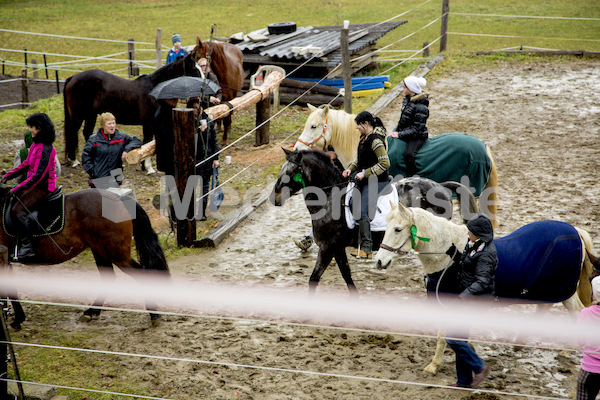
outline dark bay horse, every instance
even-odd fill
[[[210,64],[210,68],[218,76],[222,91],[222,101],[227,102],[237,97],[239,92],[243,86],[245,73],[243,67],[243,52],[236,46],[229,43],[202,42],[198,36],[196,46],[199,50],[200,58],[207,58]],[[228,114],[223,120],[223,133],[222,142],[226,144],[228,135],[231,125],[231,114]]]
[[[125,79],[98,69],[89,70],[74,75],[66,80],[63,92],[64,100],[65,124],[65,150],[67,158],[72,161],[76,160],[79,139],[78,132],[83,122],[85,122],[83,134],[86,141],[93,132],[97,115],[107,111],[114,114],[118,123],[126,125],[143,125],[143,131],[144,143],[151,141],[153,136],[152,123],[158,104],[155,98],[148,94],[158,83],[184,75],[199,76],[199,72],[195,66],[200,57],[200,47],[196,46],[188,55],[160,68],[151,74],[143,75],[133,80]]]
[[[114,264],[124,272],[134,277],[153,276],[169,277],[169,271],[166,259],[155,232],[152,227],[148,216],[139,204],[135,202],[135,218],[132,219],[126,206],[115,194],[104,190],[94,189],[85,189],[64,196],[64,226],[61,231],[50,236],[42,236],[34,238],[33,243],[37,255],[27,263],[46,265],[58,264],[73,258],[86,249],[90,248],[103,280],[115,280]],[[0,226],[0,242],[13,251],[16,240],[5,231],[5,226],[3,222]],[[0,204],[4,204],[10,197],[10,186],[0,185]],[[132,237],[134,238],[140,262],[135,261],[131,256]],[[93,317],[100,315],[100,308],[91,308],[84,312],[84,316]],[[17,316],[19,310],[15,310],[15,318],[20,318],[20,321],[13,321],[13,328],[25,319],[24,314]],[[105,299],[101,296],[95,300],[93,307],[100,307]],[[152,311],[156,310],[156,306],[147,300],[147,310]],[[156,320],[159,316],[151,312],[151,320]]]
[[[284,149],[286,160],[270,197],[274,205],[281,206],[287,197],[306,188],[304,197],[311,215],[314,238],[319,247],[319,251],[316,264],[309,280],[309,292],[314,293],[322,275],[334,257],[351,294],[357,294],[357,290],[352,278],[345,248],[357,244],[358,228],[349,229],[343,214],[344,206],[344,194],[348,180],[342,177],[342,173],[336,168],[327,154],[319,150],[311,150],[291,151]],[[400,201],[407,201],[412,198],[417,200],[420,207],[426,208],[437,214],[446,215],[447,210],[452,210],[452,191],[459,190],[468,195],[469,212],[478,212],[476,200],[468,188],[456,182],[448,182],[441,184],[420,177],[411,177],[390,184],[398,193]],[[383,237],[382,232],[373,232],[373,242],[376,249]],[[318,198],[319,190],[327,196],[326,202]],[[435,200],[426,195],[431,189]],[[411,196],[416,191],[421,195]]]

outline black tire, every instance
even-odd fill
[[[268,30],[269,34],[285,34],[295,32],[297,27],[295,22],[280,22],[278,23],[273,23],[268,25]]]

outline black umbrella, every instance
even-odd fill
[[[220,86],[209,79],[189,76],[182,76],[177,78],[168,80],[160,83],[151,90],[150,95],[158,99],[173,99],[197,97],[216,94],[221,89]]]

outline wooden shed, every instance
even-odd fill
[[[260,65],[276,65],[285,69],[288,74],[302,65],[293,75],[299,77],[340,77],[342,72],[339,66],[341,62],[340,37],[342,25],[314,27],[310,26],[296,28],[294,23],[287,23],[287,33],[270,33],[268,27],[243,36],[243,41],[235,44],[242,50],[244,57],[244,69],[253,73]],[[392,21],[392,22],[358,24],[349,25],[349,44],[350,58],[355,59],[360,56],[368,54],[368,56],[354,61],[352,65],[352,75],[364,68],[377,63],[376,43],[379,38],[408,21]]]

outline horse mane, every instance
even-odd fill
[[[356,124],[354,120],[355,116],[354,114],[349,114],[341,110],[330,110],[328,114],[328,123],[331,128],[331,144],[337,153],[346,159],[352,161],[356,158],[356,155],[359,138],[356,128]]]
[[[334,165],[329,155],[321,150],[300,150],[299,152],[302,156],[303,160],[308,159],[308,164],[312,164],[316,165],[320,168],[321,176],[322,177],[331,179],[333,184],[337,184],[345,180],[338,168]],[[313,158],[317,160],[313,160]]]
[[[149,80],[154,88],[159,83],[169,79],[172,79],[182,75],[199,76],[199,72],[195,67],[198,46],[197,46],[184,57],[180,57],[171,63],[163,66],[150,74],[142,75],[135,80]]]

